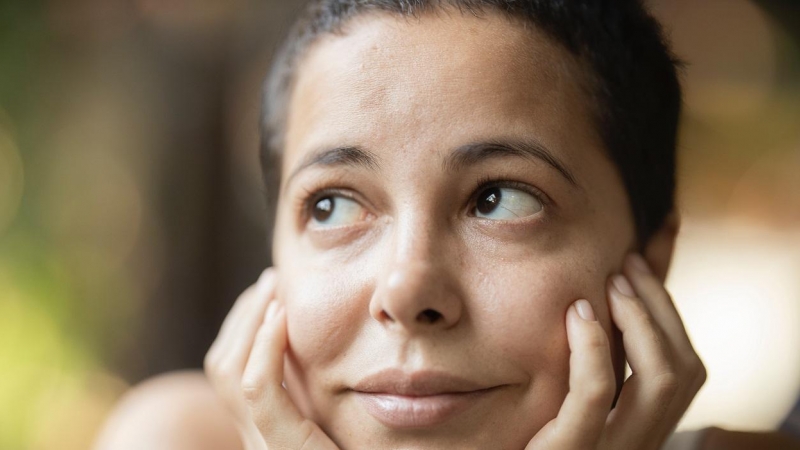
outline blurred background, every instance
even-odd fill
[[[258,153],[259,88],[274,48],[302,4],[283,0],[0,0],[0,449],[86,449],[111,406],[129,386],[157,373],[198,367],[235,297],[270,263]],[[650,0],[649,5],[666,26],[678,55],[685,60],[686,113],[681,137],[680,202],[684,226],[668,285],[710,374],[708,381],[680,426],[683,430],[713,425],[749,430],[779,428],[800,395],[800,3],[793,0]]]

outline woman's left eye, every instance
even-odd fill
[[[356,201],[340,195],[329,195],[318,199],[311,207],[311,220],[319,225],[331,227],[349,225],[364,220],[367,211]]]
[[[481,191],[477,197],[474,213],[476,217],[484,218],[494,220],[511,220],[525,217],[533,215],[539,212],[543,209],[543,205],[541,201],[533,195],[524,191],[518,189],[503,187],[490,187]]]

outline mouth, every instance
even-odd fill
[[[473,407],[487,396],[500,389],[502,385],[488,386],[459,377],[439,372],[423,371],[408,373],[396,369],[383,371],[370,376],[357,383],[352,390],[370,415],[387,427],[396,429],[427,428],[439,425]]]

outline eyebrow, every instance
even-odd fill
[[[457,171],[466,167],[474,165],[491,158],[518,157],[543,161],[561,174],[572,185],[579,186],[572,172],[543,145],[535,141],[489,141],[466,144],[455,149],[443,162],[443,170],[448,171]],[[335,166],[360,166],[373,171],[378,171],[380,167],[377,156],[372,152],[357,146],[344,146],[310,152],[293,171],[287,179],[287,185],[300,172],[312,166],[330,167]]]
[[[558,159],[541,143],[534,141],[491,141],[466,144],[459,147],[448,156],[443,163],[444,171],[456,171],[494,157],[519,157],[539,160],[544,162],[557,171],[572,185],[579,187],[575,177],[565,164]]]
[[[369,151],[357,146],[345,146],[321,150],[309,153],[297,167],[293,171],[287,180],[287,184],[301,171],[313,166],[321,166],[325,167],[338,166],[360,166],[376,172],[379,168],[378,159],[376,155]]]

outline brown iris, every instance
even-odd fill
[[[501,188],[494,187],[482,191],[478,199],[476,207],[477,210],[480,214],[487,215],[494,211],[499,204],[502,198]]]
[[[319,222],[324,222],[329,219],[332,214],[335,207],[335,202],[333,197],[326,197],[317,201],[313,209],[312,214],[315,220]]]

